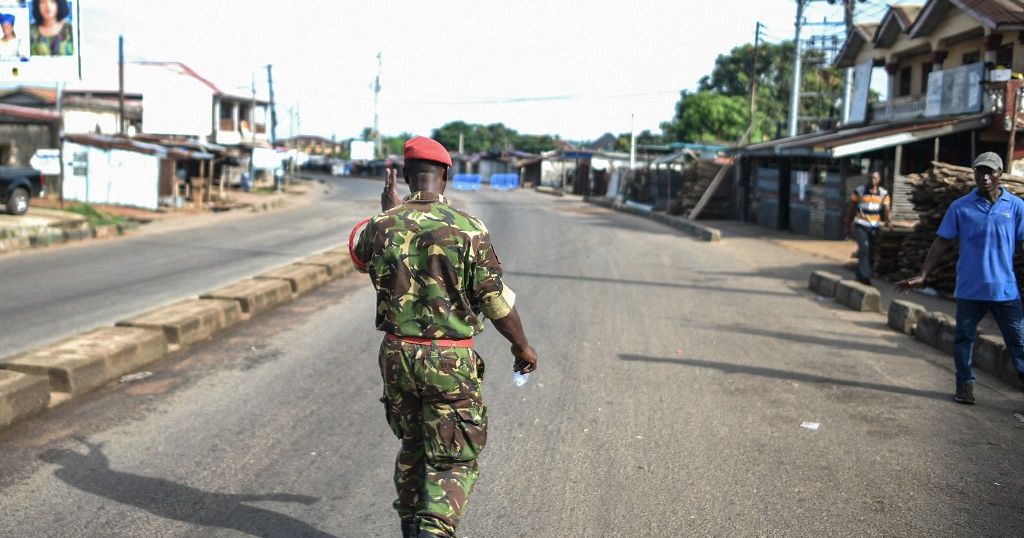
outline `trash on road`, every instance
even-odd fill
[[[517,387],[520,387],[524,385],[528,382],[528,373],[521,373],[517,371],[514,371],[514,377],[513,375],[514,382]]]
[[[817,431],[820,427],[820,423],[816,422],[815,422],[803,421],[800,426],[803,428],[808,429],[813,431]]]
[[[1016,418],[1021,422],[1024,422],[1024,413],[1017,413],[1013,415]]]
[[[136,373],[124,375],[120,377],[120,383],[128,383],[143,380],[153,375],[152,371],[144,371]]]
[[[828,299],[826,297],[819,295],[816,298],[818,302],[824,302]]]

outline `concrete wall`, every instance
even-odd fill
[[[30,159],[38,149],[55,148],[54,136],[50,126],[46,124],[25,124],[8,123],[0,125],[0,146],[6,146],[0,153],[5,156],[9,155],[7,162],[0,162],[0,165],[18,165],[29,166]]]
[[[108,150],[66,142],[64,149],[65,177],[63,193],[65,199],[93,203],[132,206],[155,210],[159,202],[159,172],[160,159],[156,156],[121,150]]]

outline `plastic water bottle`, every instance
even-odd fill
[[[521,387],[527,383],[529,374],[527,373],[521,373],[518,371],[514,371],[513,379],[516,386]]]

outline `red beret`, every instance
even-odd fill
[[[433,161],[448,166],[452,166],[452,160],[447,150],[439,143],[432,139],[420,136],[417,136],[407,141],[404,145],[404,156],[406,160],[415,159]]]

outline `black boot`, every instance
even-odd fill
[[[972,405],[976,402],[973,393],[973,383],[967,383],[962,385],[958,385],[956,388],[956,393],[953,398],[955,402],[963,404]]]
[[[403,538],[418,538],[418,527],[417,523],[414,519],[412,520],[404,520],[401,522],[402,534]]]

